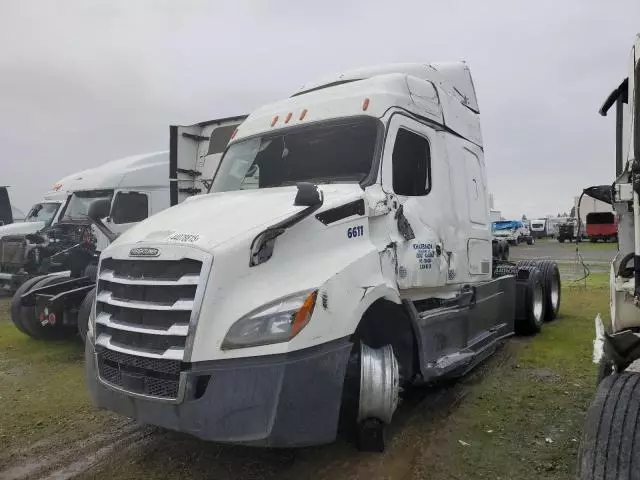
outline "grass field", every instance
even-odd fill
[[[63,446],[69,441],[88,437],[102,429],[108,415],[97,411],[90,405],[84,384],[82,346],[79,341],[38,341],[27,337],[16,329],[9,319],[9,300],[2,299],[0,305],[0,406],[0,469],[15,459],[16,454],[44,442],[47,450]]]
[[[179,435],[159,433],[150,447],[111,452],[105,459],[76,472],[84,478],[162,478],[214,476],[218,478],[343,478],[512,479],[573,479],[582,420],[595,386],[595,369],[591,361],[594,315],[608,316],[608,286],[606,274],[590,275],[586,287],[564,284],[561,318],[546,325],[538,337],[511,339],[493,359],[455,387],[457,400],[435,407],[424,402],[413,405],[394,433],[390,447],[383,455],[359,454],[344,442],[336,445],[292,451],[269,451],[216,446]],[[21,459],[28,464],[73,442],[81,444],[106,428],[126,424],[127,420],[93,409],[84,388],[82,349],[79,342],[41,342],[30,339],[18,332],[8,319],[8,302],[3,300],[0,306],[0,478],[25,478],[15,474],[15,462]],[[14,476],[3,475],[3,468],[13,467]]]

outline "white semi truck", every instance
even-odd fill
[[[17,328],[27,335],[38,338],[49,338],[79,331],[84,334],[92,301],[99,252],[107,246],[110,240],[136,223],[169,207],[169,188],[167,181],[169,154],[165,151],[128,157],[71,175],[56,183],[45,199],[34,206],[29,215],[43,217],[36,221],[2,227],[10,231],[0,239],[2,257],[0,278],[7,289],[16,289],[12,301],[12,319]],[[87,218],[89,206],[97,200],[103,200],[109,206],[101,219],[102,231],[91,226]],[[46,220],[40,212],[47,210]]]
[[[125,232],[101,254],[96,299],[85,346],[88,385],[95,405],[147,423],[185,432],[207,440],[269,446],[301,446],[334,441],[339,423],[356,427],[361,449],[383,449],[384,426],[392,420],[401,388],[464,374],[493,352],[500,341],[516,331],[538,332],[545,320],[556,318],[560,303],[560,278],[556,264],[547,260],[516,266],[494,262],[479,109],[470,72],[465,63],[393,65],[347,72],[306,85],[292,97],[256,110],[235,129],[222,157],[209,174],[201,175],[196,135],[185,127],[171,127],[171,158],[182,177],[172,176],[173,198],[180,203]],[[179,154],[180,142],[191,142],[191,154]]]
[[[610,266],[610,316],[604,317],[596,316],[596,338],[594,344],[594,360],[599,366],[598,373],[599,387],[588,411],[580,450],[579,467],[579,479],[584,480],[637,478],[639,470],[637,461],[640,456],[640,375],[638,367],[640,356],[640,34],[632,47],[627,78],[609,95],[600,111],[603,116],[615,105],[616,129],[616,178],[614,183],[605,181],[603,186],[587,189],[590,196],[604,202],[608,209],[613,205],[618,219],[618,252]]]

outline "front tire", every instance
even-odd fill
[[[12,298],[11,303],[11,320],[19,331],[26,335],[30,335],[22,323],[22,318],[21,309],[23,308],[21,304],[21,296],[31,289],[33,285],[44,278],[44,276],[39,276],[30,279],[25,282],[17,289]]]
[[[387,441],[386,427],[390,422],[399,402],[400,382],[400,369],[391,345],[387,344],[379,348],[372,348],[359,339],[354,345],[346,372],[341,410],[341,430],[355,440],[357,449],[361,451],[374,452],[384,452]]]
[[[588,411],[579,453],[578,469],[580,480],[621,479],[631,479],[637,471],[637,460],[640,456],[640,442],[635,441],[640,435],[640,373],[623,373],[609,376],[602,381]]]
[[[42,325],[39,318],[36,317],[36,310],[35,306],[25,306],[19,305],[19,321],[22,325],[26,334],[36,339],[57,339],[66,336],[70,331],[62,325],[58,323],[54,325]],[[31,288],[38,288],[62,282],[69,279],[58,275],[47,275],[49,276],[36,277],[35,281],[31,284]],[[21,295],[29,291],[26,289]],[[16,291],[14,298],[18,295]]]
[[[81,304],[78,312],[77,321],[77,327],[78,333],[83,343],[86,341],[88,330],[88,324],[93,304],[95,300],[96,294],[96,287],[90,291],[86,295]]]

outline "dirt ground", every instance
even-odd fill
[[[574,477],[577,449],[583,417],[593,391],[595,370],[590,360],[594,315],[608,313],[606,275],[593,273],[586,287],[565,285],[561,318],[547,325],[538,337],[508,339],[494,356],[460,381],[423,388],[407,393],[390,429],[388,449],[382,454],[360,453],[344,440],[325,446],[292,450],[272,450],[212,444],[177,433],[139,425],[118,416],[95,410],[88,401],[83,382],[82,347],[79,342],[38,342],[18,333],[8,319],[8,300],[0,300],[0,474],[0,479],[135,479],[204,478],[221,479],[440,479],[569,479]],[[512,249],[512,257],[528,255],[570,258],[575,247],[540,241],[535,247],[519,246]],[[593,248],[592,262],[606,261],[612,254],[611,249]]]

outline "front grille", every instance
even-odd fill
[[[121,307],[103,303],[100,307],[102,313],[111,317],[109,318],[117,318],[122,324],[127,325],[153,329],[169,330],[169,328],[175,325],[188,327],[191,312],[189,310],[183,311],[163,311],[136,309]]]
[[[110,336],[111,344],[124,348],[154,352],[161,351],[165,351],[172,348],[185,348],[186,337],[178,335],[154,335],[143,332],[124,331],[98,324],[96,326],[96,332],[98,336],[104,334]]]
[[[129,301],[136,301],[151,302],[163,305],[172,305],[179,300],[184,299],[194,299],[197,285],[179,285],[175,286],[167,285],[130,285],[101,280],[99,286],[100,290],[105,290],[111,292],[114,299]]]
[[[27,244],[25,237],[16,235],[12,236],[7,235],[0,239],[0,264],[7,266],[12,266],[21,267],[25,264]]]
[[[126,354],[102,348],[97,349],[98,370],[101,378],[106,382],[134,393],[170,399],[177,399],[179,390],[181,362],[176,360],[153,359]]]
[[[160,356],[166,359],[183,360],[190,320],[203,263],[197,259],[185,258],[174,260],[144,259],[123,259],[103,258],[98,275],[96,302],[96,345],[122,349],[134,355],[149,356]]]
[[[177,281],[182,277],[191,275],[196,277],[200,274],[202,263],[197,260],[185,258],[177,261],[169,260],[118,260],[111,258],[107,258],[102,260],[102,271],[112,271],[114,277],[122,279],[157,280]]]

